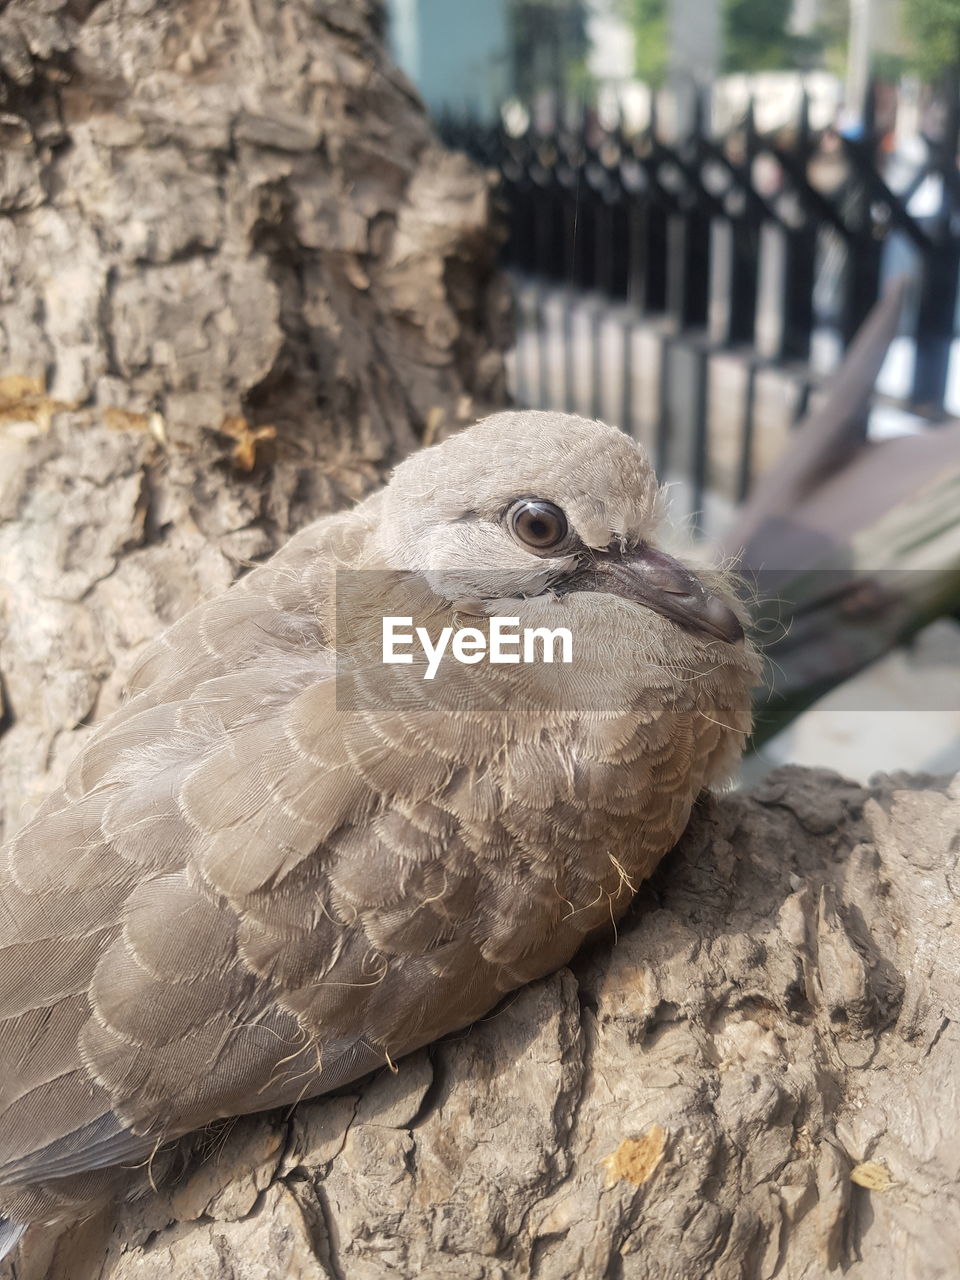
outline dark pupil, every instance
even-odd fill
[[[567,530],[566,520],[562,511],[548,503],[531,502],[520,505],[513,516],[515,530],[528,545],[544,548],[553,547],[563,540]]]

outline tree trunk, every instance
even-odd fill
[[[115,706],[129,661],[156,632],[314,516],[363,494],[410,447],[502,397],[503,294],[493,272],[486,183],[473,167],[437,147],[416,99],[381,54],[373,4],[287,0],[12,0],[0,6],[0,213],[0,671],[4,700],[0,785],[8,834],[58,780],[84,733]],[[782,771],[752,795],[705,801],[683,843],[641,895],[618,939],[514,997],[484,1022],[336,1096],[210,1130],[178,1180],[137,1204],[61,1231],[31,1228],[16,1264],[18,1280],[465,1277],[804,1278],[842,1267],[863,1280],[952,1277],[960,1272],[960,922],[960,784],[898,778],[866,791],[831,776]]]
[[[960,860],[960,781],[889,778],[866,790],[832,775],[785,768],[750,795],[704,802],[681,845],[642,891],[614,946],[605,942],[568,969],[511,997],[491,1018],[334,1097],[239,1121],[207,1135],[195,1162],[173,1188],[55,1236],[37,1227],[26,1238],[17,1280],[223,1280],[240,1277],[406,1280],[411,1277],[669,1280],[814,1279],[836,1270],[855,1280],[953,1280],[960,1271],[960,923],[956,906]]]
[[[131,659],[142,644],[204,595],[223,589],[244,565],[267,555],[301,524],[362,494],[419,441],[504,400],[502,358],[507,296],[496,274],[487,179],[464,158],[438,146],[417,96],[382,52],[380,7],[371,0],[0,0],[0,698],[0,835],[24,820],[59,777],[86,726],[112,710]]]

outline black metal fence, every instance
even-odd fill
[[[906,265],[914,281],[904,326],[913,339],[913,369],[900,395],[906,405],[932,420],[943,417],[960,279],[960,177],[956,168],[960,116],[955,92],[942,102],[935,136],[920,135],[925,159],[905,167],[887,152],[871,89],[857,136],[811,127],[805,96],[793,124],[768,135],[757,131],[752,106],[735,126],[718,135],[709,127],[707,102],[698,97],[683,138],[664,139],[654,101],[647,127],[604,126],[592,107],[513,131],[450,118],[440,122],[444,139],[498,172],[508,231],[503,259],[525,290],[518,321],[541,349],[516,372],[518,399],[574,407],[574,371],[581,357],[591,364],[591,409],[611,403],[611,387],[603,385],[598,330],[611,313],[624,328],[618,400],[620,425],[636,433],[632,329],[653,324],[662,338],[659,399],[651,442],[660,470],[687,476],[697,512],[714,478],[710,358],[720,352],[743,351],[747,369],[733,462],[726,442],[730,497],[742,497],[757,466],[756,437],[765,429],[756,397],[758,371],[776,366],[797,368],[800,388],[791,412],[798,418],[817,379],[808,374],[812,343],[817,332],[833,335],[838,352],[850,341],[881,291],[884,276]],[[592,299],[592,352],[578,352],[568,317],[550,339],[543,305],[550,289]],[[562,344],[556,360],[544,347],[548,340]],[[690,359],[677,366],[678,343]],[[676,377],[685,381],[677,407]]]

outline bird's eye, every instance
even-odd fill
[[[566,517],[561,509],[549,501],[537,499],[521,499],[510,508],[507,519],[509,529],[522,544],[534,550],[547,550],[558,546],[565,539],[568,529]]]

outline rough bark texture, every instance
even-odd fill
[[[0,679],[0,818],[10,831],[58,779],[88,726],[113,709],[132,655],[156,632],[307,520],[364,492],[404,450],[503,395],[498,339],[504,299],[492,275],[486,183],[472,167],[437,148],[415,98],[380,53],[373,4],[268,0],[0,0]],[[136,1206],[57,1233],[33,1228],[16,1267],[19,1279],[490,1277],[816,1277],[835,1267],[863,1280],[953,1277],[960,1271],[960,869],[960,784],[895,778],[868,792],[831,776],[783,771],[752,795],[705,802],[682,846],[642,894],[618,941],[518,995],[482,1024],[341,1095],[207,1133],[179,1181]]]
[[[470,163],[438,146],[416,95],[382,53],[380,6],[369,0],[0,0],[0,687],[7,731],[0,740],[0,834],[27,816],[75,748],[77,733],[112,709],[133,652],[199,598],[226,586],[245,562],[265,556],[301,524],[362,494],[420,440],[501,402],[505,294],[496,276],[487,181]]]
[[[642,891],[614,946],[600,945],[569,969],[520,993],[483,1023],[338,1096],[303,1104],[292,1114],[250,1117],[207,1136],[195,1161],[173,1189],[70,1231],[57,1242],[40,1227],[28,1236],[18,1280],[281,1277],[381,1280],[390,1277],[628,1277],[646,1280],[757,1277],[811,1280],[834,1270],[861,1280],[954,1278],[960,1268],[960,969],[960,781],[888,777],[867,791],[830,774],[784,769],[749,795],[705,801],[680,847]]]

